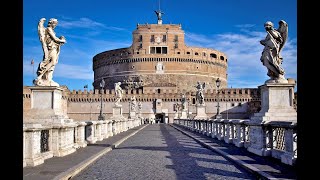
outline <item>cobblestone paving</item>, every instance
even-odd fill
[[[71,179],[109,179],[116,180],[141,179],[145,180],[154,179],[167,179],[165,180],[176,179],[180,180],[197,179],[255,179],[255,177],[239,167],[234,165],[218,154],[201,146],[192,139],[178,131],[172,127],[164,124],[154,124],[147,127],[135,135],[124,142],[117,148],[103,156],[90,166]]]
[[[279,160],[271,157],[267,157],[259,156],[249,152],[246,148],[239,148],[235,146],[232,144],[228,144],[223,141],[225,140],[219,140],[215,138],[212,138],[197,132],[193,131],[190,130],[182,126],[178,125],[174,125],[174,126],[179,128],[185,132],[186,132],[199,140],[206,143],[211,146],[218,148],[218,149],[243,161],[254,166],[264,172],[276,178],[289,180],[290,179],[297,179],[297,176],[296,171],[297,171],[296,167],[284,164]]]

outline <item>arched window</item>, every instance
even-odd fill
[[[210,56],[212,58],[217,58],[217,55],[213,53],[211,53]]]

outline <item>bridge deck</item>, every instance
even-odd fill
[[[181,127],[178,127],[193,137],[193,138],[182,133],[173,127],[165,124],[153,124],[146,127],[128,139],[111,151],[103,155],[93,163],[72,178],[75,179],[257,179],[256,175],[253,174],[216,152],[203,147],[203,146],[193,139],[196,138],[210,145],[217,147],[221,150],[238,158],[247,163],[252,165],[276,178],[295,179],[296,176],[292,167],[283,164],[273,159],[260,157],[250,153],[245,150],[199,134],[190,131]],[[100,152],[111,146],[118,141],[135,132],[142,127],[141,126],[119,134],[87,147],[78,150],[74,153],[60,158],[56,157],[46,160],[44,164],[34,167],[28,167],[23,169],[23,179],[53,179],[72,172],[71,169],[82,164],[88,159],[95,156]]]

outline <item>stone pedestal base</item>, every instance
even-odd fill
[[[260,86],[261,90],[261,109],[259,113],[255,113],[253,117],[251,117],[251,120],[259,122],[282,121],[293,122],[297,122],[297,113],[294,108],[293,105],[294,88],[295,84],[293,83],[282,83],[284,84],[276,83],[272,83],[268,84],[267,82],[267,84]]]
[[[29,166],[33,167],[44,163],[44,158],[41,158],[43,157],[39,154],[40,155],[30,158],[26,158],[25,160],[26,166]]]
[[[136,113],[137,112],[133,111],[129,113],[129,118],[134,119],[136,117]]]
[[[43,123],[38,121],[42,120],[40,119],[44,120],[46,119],[50,121],[54,116],[59,117],[59,119],[68,119],[66,108],[65,106],[64,108],[64,102],[62,98],[63,90],[64,89],[60,87],[44,86],[38,86],[34,87],[30,87],[31,93],[31,108],[29,113],[25,116],[26,120],[24,121]]]
[[[111,117],[121,117],[122,115],[122,107],[118,107],[117,106],[113,107],[113,116]]]
[[[194,119],[207,119],[207,117],[208,117],[206,113],[206,108],[205,110],[206,106],[205,105],[201,105],[197,104],[196,107],[196,115]]]
[[[180,119],[187,119],[188,118],[187,115],[187,111],[186,110],[182,110]]]
[[[174,119],[179,119],[179,115],[178,112],[175,112],[174,117]]]
[[[110,119],[114,121],[114,123],[112,129],[113,135],[117,134],[121,132],[122,132],[122,127],[123,121],[127,121],[127,118],[126,118],[122,115],[123,111],[121,106],[116,106],[114,107],[113,108],[113,115]]]

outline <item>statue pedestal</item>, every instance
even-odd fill
[[[113,129],[113,133],[114,135],[119,133],[123,131],[123,122],[128,120],[122,115],[123,111],[122,106],[114,106],[113,109],[113,114],[111,118],[109,119],[114,121]]]
[[[66,99],[62,97],[64,89],[60,87],[52,86],[36,86],[34,87],[30,87],[31,93],[31,108],[25,120],[24,121],[31,124],[38,123],[44,126],[49,127],[52,129],[49,133],[51,138],[49,147],[53,154],[53,156],[61,157],[69,154],[75,152],[74,134],[74,130],[77,126],[77,123],[73,122],[73,119],[70,119],[67,115],[67,103]]]
[[[134,119],[136,116],[136,112],[134,111],[130,111],[129,116],[129,118]]]
[[[187,119],[188,118],[187,115],[187,111],[186,110],[182,110],[181,114],[180,119]]]
[[[175,112],[174,117],[174,119],[178,119],[179,117],[179,116],[178,112]]]
[[[293,123],[297,123],[297,113],[294,108],[293,105],[294,89],[295,83],[267,83],[261,86],[260,85],[261,91],[261,109],[259,113],[255,113],[253,117],[251,117],[250,121],[246,123],[250,126],[249,137],[250,141],[250,145],[247,149],[248,151],[261,156],[269,156],[271,152],[266,146],[265,138],[265,134],[263,130],[262,124],[277,123],[284,122]]]
[[[260,86],[261,90],[261,109],[259,113],[255,113],[253,117],[251,117],[251,120],[259,122],[281,121],[292,122],[297,122],[297,113],[293,106],[294,90],[295,83],[267,83],[267,84]]]
[[[206,107],[205,105],[197,104],[196,107],[196,115],[194,119],[207,119],[208,115],[207,117],[205,106]]]
[[[123,113],[122,108],[123,107],[116,106],[114,107],[113,108],[113,116],[111,117],[122,117],[122,111]]]
[[[67,101],[62,97],[63,93],[63,88],[59,87],[47,86],[33,86],[35,87],[30,87],[31,93],[31,108],[26,120],[27,121],[31,122],[46,123],[53,123],[58,124],[67,122],[68,123],[74,121],[68,117],[67,114]]]

